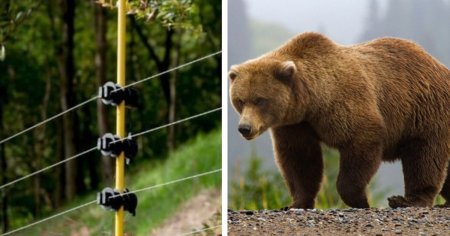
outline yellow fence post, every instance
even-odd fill
[[[125,67],[126,49],[125,51],[126,43],[126,0],[118,0],[118,11],[117,54],[117,84],[122,87],[125,86],[126,80],[125,75],[126,65]],[[124,153],[123,151],[116,160],[116,180],[115,187],[121,194],[124,190],[125,183],[124,178],[124,170],[125,160]],[[117,106],[116,131],[118,136],[122,139],[126,136],[125,132],[125,100],[119,105]],[[115,214],[115,236],[123,236],[123,230],[124,210],[122,206]]]

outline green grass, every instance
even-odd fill
[[[247,169],[243,172],[239,169],[234,169],[233,174],[237,178],[230,184],[229,197],[229,208],[238,210],[243,209],[255,210],[262,209],[279,209],[290,205],[292,201],[284,181],[280,173],[275,170],[263,170],[260,158],[253,153],[248,159],[249,163]],[[337,192],[335,184],[338,173],[339,165],[339,153],[335,150],[329,148],[323,147],[323,152],[325,169],[321,189],[316,199],[315,208],[321,209],[340,208],[348,207],[343,202]],[[367,191],[370,205],[376,207],[380,207],[380,202],[385,196],[384,191]],[[368,188],[369,190],[374,188],[376,181],[372,181]]]
[[[199,135],[179,148],[164,161],[150,161],[142,163],[131,171],[127,168],[126,186],[131,190],[135,190],[206,172],[221,168],[221,134],[220,129],[205,135]],[[124,228],[126,233],[133,235],[146,235],[174,213],[181,204],[197,194],[202,188],[221,188],[221,171],[212,174],[163,187],[137,193],[138,200],[137,215],[134,217],[126,213]],[[96,203],[89,206],[23,231],[14,235],[69,235],[76,230],[79,234],[85,229],[92,235],[113,235],[114,223],[114,212],[101,209]],[[92,193],[88,196],[77,199],[64,210],[94,200],[96,193]]]

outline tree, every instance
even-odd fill
[[[447,65],[450,65],[450,47],[448,42],[450,41],[450,31],[448,26],[448,22],[450,18],[450,4],[440,0],[423,1],[419,0],[405,1],[406,0],[390,1],[389,0],[385,14],[380,15],[375,12],[378,8],[378,1],[372,0],[369,6],[369,17],[366,23],[364,32],[361,37],[361,41],[371,40],[377,37],[382,37],[391,36],[404,38],[416,41],[429,52]]]
[[[80,1],[50,0],[42,2],[19,24],[15,24],[14,31],[8,34],[7,56],[4,62],[0,62],[0,77],[0,88],[5,88],[0,93],[4,126],[0,133],[0,140],[21,131],[47,118],[90,98],[97,93],[98,87],[108,81],[115,80],[116,49],[112,46],[116,44],[116,16],[111,9],[94,6],[94,1],[86,2]],[[91,103],[13,139],[0,148],[0,165],[7,166],[0,171],[0,183],[12,180],[55,163],[94,146],[97,137],[106,132],[113,132],[114,109]],[[194,2],[169,0],[165,1],[146,1],[161,4],[153,19],[131,14],[151,45],[161,64],[166,63],[168,68],[190,61],[219,50],[221,36],[220,5],[207,0],[199,0]],[[72,198],[88,191],[97,191],[100,184],[109,185],[112,179],[111,159],[101,157],[99,152],[93,152],[58,167],[13,185],[7,191],[14,191],[14,195],[8,194],[7,204],[0,194],[0,220],[4,222],[1,205],[7,205],[9,228],[15,228],[40,216],[49,214]],[[163,80],[159,83],[147,82],[135,86],[143,103],[141,108],[127,113],[127,131],[135,133],[167,123],[168,119],[172,120],[193,115],[221,105],[220,55],[211,59],[192,65],[169,75],[173,80],[164,80],[166,92],[170,95],[168,100],[162,89]],[[206,132],[218,126],[219,120],[205,118],[204,122],[188,122],[178,125],[171,139],[169,130],[139,137],[138,141],[140,150],[133,163],[166,157],[168,140],[175,145],[185,141],[198,132]],[[129,46],[127,50],[127,81],[131,82],[156,74],[159,69],[140,39],[130,20],[127,35]],[[20,11],[27,12],[31,1],[8,1],[11,9],[6,24]],[[169,49],[165,57],[167,44]],[[101,179],[97,173],[102,173]],[[149,13],[154,11],[148,8]]]
[[[59,3],[62,10],[62,27],[61,32],[63,32],[62,39],[62,43],[59,47],[59,68],[61,81],[60,84],[60,94],[61,110],[64,111],[76,105],[75,98],[74,85],[75,65],[73,53],[74,47],[74,33],[75,5],[75,0],[59,0]],[[77,153],[76,144],[75,113],[69,113],[63,116],[63,126],[64,154],[64,158],[69,158]],[[65,163],[65,197],[67,200],[71,200],[76,192],[77,162],[73,161],[70,161]]]
[[[2,226],[2,231],[6,233],[9,229],[8,206],[8,198],[5,190],[0,192],[1,203],[0,210]],[[8,166],[7,166],[5,150],[5,142],[0,145],[0,174],[1,172],[0,181],[0,185],[4,185],[8,182],[7,173]],[[4,126],[3,117],[3,104],[6,103],[6,96],[1,96],[0,99],[0,135],[4,136],[3,135]],[[0,83],[0,94],[6,94],[6,89],[2,83]]]
[[[95,71],[97,83],[99,87],[104,85],[107,80],[107,63],[106,59],[108,47],[107,42],[106,36],[107,30],[107,10],[99,5],[94,6],[95,24],[96,51],[95,58]],[[107,111],[106,112],[106,107],[102,104],[101,100],[97,100],[97,117],[99,129],[99,135],[101,135],[111,131],[110,129]],[[113,164],[110,158],[102,158],[102,181],[105,182],[113,177]]]
[[[137,22],[134,18],[130,18],[132,25],[140,39],[142,43],[146,49],[151,60],[155,63],[159,73],[163,72],[169,69],[172,64],[171,52],[173,47],[173,42],[172,38],[174,34],[174,30],[168,28],[165,32],[164,52],[163,56],[159,57],[156,53],[154,48],[148,40],[148,38],[143,31]],[[161,86],[164,96],[167,107],[169,107],[168,112],[166,112],[166,116],[169,122],[173,121],[175,116],[174,112],[175,108],[175,101],[174,103],[175,95],[175,87],[170,85],[171,74],[166,73],[160,77],[160,82]],[[174,146],[173,139],[174,131],[174,127],[168,127],[169,134],[167,141],[167,145],[170,151],[172,151]]]
[[[366,20],[366,29],[364,32],[362,37],[367,38],[374,38],[376,34],[379,30],[379,13],[380,15],[378,1],[376,0],[370,0],[368,12]]]

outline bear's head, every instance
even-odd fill
[[[240,114],[240,118],[238,130],[245,139],[250,140],[258,136],[268,129],[274,127],[295,123],[299,121],[299,115],[301,112],[298,107],[301,97],[298,91],[299,82],[297,79],[299,71],[296,63],[290,60],[282,60],[266,58],[262,57],[257,59],[251,60],[242,64],[232,66],[229,73],[230,85],[230,96],[231,102],[235,110]]]

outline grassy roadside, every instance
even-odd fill
[[[180,147],[164,161],[155,161],[143,162],[131,172],[127,172],[126,186],[131,190],[135,190],[210,171],[221,168],[221,133],[219,129],[208,134],[202,134]],[[126,212],[124,231],[130,235],[146,235],[153,229],[174,213],[179,205],[197,194],[201,189],[210,188],[221,188],[221,172],[174,184],[137,193],[138,201],[137,216],[133,217]],[[101,209],[96,203],[23,231],[13,235],[109,235],[113,235],[114,221],[114,212]],[[65,210],[95,199],[96,193],[92,193],[88,196],[81,197],[65,208]]]

